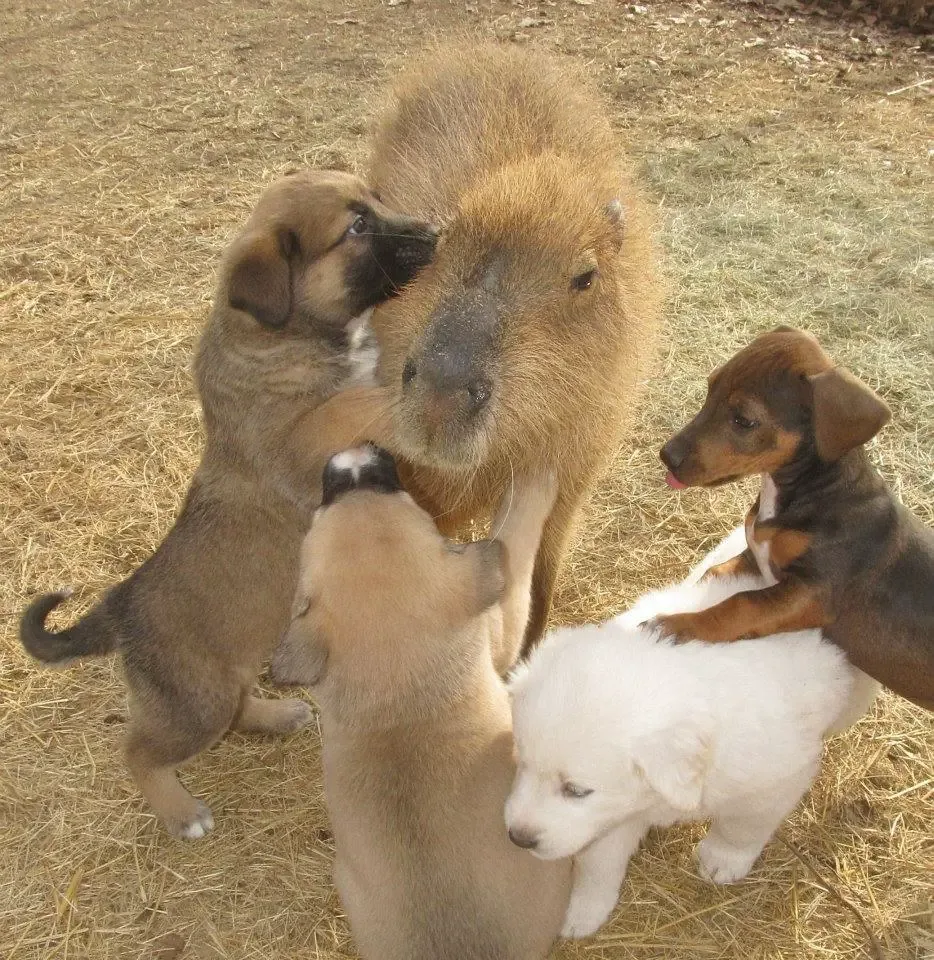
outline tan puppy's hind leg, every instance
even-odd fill
[[[126,759],[130,771],[144,797],[154,812],[160,817],[171,834],[182,839],[199,839],[214,828],[213,816],[208,806],[193,796],[178,780],[175,763],[166,764],[159,752],[150,748],[144,735],[131,729],[126,748]]]
[[[234,724],[234,729],[243,732],[251,732],[273,734],[287,734],[298,730],[308,725],[314,717],[313,709],[304,701],[296,698],[280,699],[261,699],[246,693],[243,699],[240,712]]]
[[[512,667],[519,654],[529,617],[531,583],[544,525],[554,505],[558,485],[553,474],[543,476],[518,479],[511,491],[507,493],[493,522],[491,533],[505,547],[505,569],[506,589],[501,603],[503,632],[500,644],[493,649],[494,667],[502,674]]]

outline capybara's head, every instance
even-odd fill
[[[890,419],[890,409],[871,389],[842,368],[836,367],[811,334],[783,325],[758,337],[709,376],[707,398],[700,412],[661,449],[661,458],[669,470],[667,481],[671,487],[719,485],[752,474],[772,474],[799,458],[813,456],[830,463],[872,438]]]
[[[626,234],[626,214],[618,196],[591,181],[569,160],[547,152],[503,167],[465,192],[439,243],[434,260],[401,296],[379,310],[373,321],[382,347],[380,379],[396,392],[395,425],[400,451],[414,461],[438,468],[462,471],[495,458],[512,459],[519,450],[548,450],[573,423],[575,408],[585,409],[596,391],[614,390],[613,374],[618,370],[620,333],[626,322],[620,303],[619,253]]]
[[[322,483],[323,497],[302,547],[300,572],[291,625],[274,655],[271,674],[278,683],[317,683],[337,669],[345,685],[360,686],[373,701],[403,695],[414,671],[431,670],[431,662],[466,662],[463,647],[451,641],[501,598],[505,585],[502,547],[497,541],[479,541],[467,544],[452,542],[441,535],[431,517],[402,489],[391,454],[371,444],[334,455],[325,466]]]
[[[227,253],[224,277],[226,301],[245,321],[268,331],[336,336],[352,318],[399,290],[430,260],[438,236],[435,227],[388,209],[359,178],[339,171],[299,170],[276,181],[262,194],[244,230]]]

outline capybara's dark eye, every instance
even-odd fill
[[[404,386],[407,386],[415,378],[417,370],[415,362],[410,358],[405,361],[402,373],[402,381]]]
[[[595,278],[597,273],[596,269],[592,269],[573,277],[571,284],[572,291],[582,291],[590,288]]]
[[[348,233],[354,236],[360,235],[366,232],[368,225],[368,220],[366,214],[361,214],[357,216],[348,229]]]

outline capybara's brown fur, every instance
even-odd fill
[[[647,370],[658,319],[660,292],[647,208],[627,174],[618,138],[589,88],[562,63],[529,50],[486,45],[443,48],[419,61],[400,77],[377,133],[369,177],[385,202],[445,226],[434,261],[400,297],[378,308],[372,322],[381,346],[380,377],[392,398],[393,450],[407,459],[406,483],[449,532],[471,518],[488,517],[514,475],[550,463],[559,472],[560,494],[546,527],[536,566],[528,642],[534,642],[544,630],[557,573],[581,502],[616,449]]]

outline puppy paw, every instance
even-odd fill
[[[594,933],[605,923],[612,913],[618,897],[618,891],[599,891],[591,889],[585,892],[574,889],[572,893],[561,933],[562,937],[573,939],[588,937]]]
[[[281,707],[281,711],[278,717],[277,730],[282,733],[291,733],[308,726],[314,718],[314,711],[309,704],[298,698],[288,698],[277,702]]]
[[[195,800],[195,812],[191,816],[176,820],[166,820],[166,827],[173,836],[187,840],[198,840],[214,829],[214,821],[212,813],[209,807],[199,800]]]
[[[275,699],[263,699],[255,697],[248,697],[245,702],[235,725],[239,731],[275,735],[292,733],[308,725],[314,717],[314,710],[304,701],[297,698]]]
[[[673,614],[675,615],[659,615],[642,622],[639,626],[653,633],[660,639],[667,639],[679,644],[696,638],[695,634],[690,630],[690,625],[684,622],[685,615]]]
[[[761,848],[751,851],[734,847],[708,835],[698,846],[696,852],[698,871],[702,878],[716,884],[728,884],[736,882],[746,877],[761,852]]]

